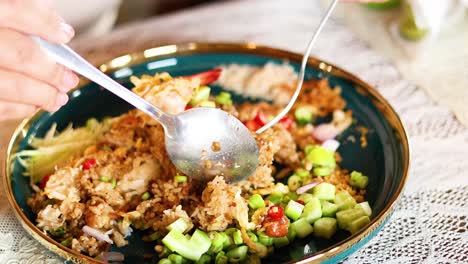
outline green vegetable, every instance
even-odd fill
[[[272,203],[276,205],[280,203],[281,202],[283,198],[283,194],[282,193],[278,193],[274,192],[272,193],[268,196],[267,196],[266,200],[268,200]]]
[[[303,211],[304,207],[305,206],[301,204],[292,200],[290,200],[285,208],[285,215],[291,219],[295,221],[296,220],[300,217]]]
[[[110,121],[95,124],[93,120],[89,128],[83,127],[75,129],[70,125],[58,134],[56,130],[57,126],[54,123],[43,138],[32,137],[29,144],[34,150],[24,150],[17,153],[13,156],[26,171],[24,175],[30,177],[30,181],[34,184],[42,181],[43,177],[54,172],[57,164],[63,163],[73,156],[79,155],[89,146],[96,143],[101,136],[110,128]]]
[[[265,206],[265,203],[261,195],[259,194],[255,194],[251,196],[250,196],[248,200],[248,202],[249,206],[253,209],[257,209]]]
[[[296,230],[293,228],[291,228],[291,224],[288,228],[288,233],[286,237],[287,237],[288,241],[293,241],[295,238],[297,234]]]
[[[346,191],[341,191],[337,193],[335,197],[335,203],[338,207],[338,211],[344,210],[352,208],[356,205],[356,202],[354,198]]]
[[[205,254],[203,255],[202,255],[200,259],[195,263],[197,264],[210,264],[211,262],[211,256],[206,254]]]
[[[247,234],[252,242],[258,242],[258,237],[251,231],[247,231]]]
[[[174,229],[173,228],[162,240],[163,244],[171,250],[177,253],[186,258],[194,261],[198,261],[203,254],[208,251],[211,245],[211,241],[207,234],[197,229],[193,234],[190,240],[185,237],[182,233]]]
[[[224,254],[226,253],[222,251],[218,253],[215,258],[215,264],[224,264],[228,263],[228,257]]]
[[[154,241],[160,238],[161,236],[161,234],[157,231],[155,232],[154,232],[147,237],[147,241]]]
[[[209,252],[216,253],[223,250],[224,246],[224,243],[227,241],[228,237],[226,233],[222,232],[216,232],[214,231],[209,233],[209,236],[212,241],[212,244]]]
[[[110,180],[108,177],[104,176],[102,176],[102,178],[101,176],[99,180],[105,182],[109,182]]]
[[[71,244],[73,237],[68,237],[67,239],[63,240],[60,244],[66,247],[70,247],[71,245]]]
[[[353,171],[350,176],[351,181],[350,184],[352,186],[360,189],[364,189],[367,187],[368,183],[368,177],[359,172]]]
[[[182,233],[186,232],[189,227],[189,223],[184,219],[182,218],[178,218],[178,219],[166,227],[170,231],[174,230],[178,232]]]
[[[325,200],[321,200],[322,212],[322,216],[327,217],[334,217],[336,213],[338,210],[338,205],[335,204]]]
[[[240,261],[244,260],[247,256],[248,248],[248,246],[244,245],[232,249],[227,252],[226,255],[229,259],[231,261]]]
[[[54,230],[50,230],[48,231],[52,236],[57,237],[63,237],[65,233],[65,228],[62,226],[58,227],[58,228]]]
[[[159,260],[158,263],[159,264],[172,264],[172,261],[167,258],[163,258]]]
[[[290,191],[296,191],[301,185],[302,180],[301,179],[300,177],[294,174],[288,178],[288,186]]]
[[[349,224],[363,216],[367,216],[363,209],[359,208],[351,208],[353,209],[348,209],[340,211],[336,213],[336,218],[338,222],[338,226],[342,229],[348,230],[348,228]]]
[[[312,191],[314,196],[320,199],[320,200],[324,200],[331,201],[335,199],[335,193],[336,187],[332,184],[324,182],[322,182],[314,187]]]
[[[303,238],[309,235],[313,232],[313,228],[312,226],[306,219],[302,218],[296,221],[291,224],[291,228],[296,231],[297,237],[302,238]]]
[[[370,217],[372,214],[372,210],[368,202],[366,201],[367,202],[363,202],[355,205],[355,208],[362,208],[366,214],[366,215]]]
[[[287,236],[283,236],[285,237],[277,237],[273,238],[273,243],[275,247],[279,248],[285,246],[289,244],[289,241]]]
[[[273,238],[267,235],[263,232],[261,231],[257,231],[258,241],[262,244],[266,246],[271,246],[273,243]]]
[[[314,228],[313,226],[315,236],[318,237],[329,239],[336,233],[337,227],[337,220],[334,218],[327,217],[323,217],[314,222]]]
[[[168,259],[172,262],[170,263],[177,264],[182,264],[186,262],[186,261],[182,256],[175,254],[170,254],[168,257]]]
[[[241,231],[238,229],[237,228],[235,232],[233,232],[232,236],[235,244],[238,245],[243,244],[244,240],[243,242]]]
[[[111,182],[111,183],[114,189],[117,185],[117,180],[116,179],[112,179]]]
[[[358,218],[352,221],[352,222],[348,224],[347,229],[349,231],[353,234],[357,232],[365,226],[370,223],[370,218],[367,216],[362,216]]]
[[[174,176],[174,181],[177,183],[183,183],[187,182],[187,176],[181,175],[178,175]]]
[[[306,204],[310,202],[314,197],[312,194],[308,193],[302,193],[302,194],[298,196],[297,200],[301,200]]]
[[[201,86],[203,87],[199,87],[197,91],[192,97],[191,101],[188,103],[193,107],[197,106],[201,103],[209,99],[211,89],[207,86]]]
[[[305,160],[313,165],[313,172],[318,176],[326,176],[332,173],[336,166],[336,163],[333,152],[328,150],[321,146],[306,146],[305,151],[306,155]]]
[[[306,145],[304,148],[304,152],[306,156],[312,152],[312,150],[316,148],[318,146],[314,145]]]
[[[231,94],[226,92],[221,92],[220,94],[215,97],[215,99],[216,103],[224,105],[232,105],[232,103]]]
[[[149,192],[146,192],[142,194],[141,199],[142,200],[148,200],[150,197],[151,196]]]
[[[294,115],[296,120],[299,124],[304,125],[308,123],[312,120],[313,114],[311,108],[306,106],[304,106],[296,108]]]
[[[202,107],[210,107],[215,108],[216,106],[215,102],[211,101],[204,101],[200,103],[199,106]]]
[[[313,174],[317,176],[327,176],[331,174],[332,173],[332,169],[328,167],[315,167],[317,168],[313,168]]]
[[[314,222],[321,217],[322,217],[322,213],[320,201],[317,197],[313,197],[309,202],[305,204],[304,208],[303,213],[300,218],[306,219],[309,223],[313,223]]]
[[[310,172],[307,170],[303,168],[300,168],[296,169],[294,174],[302,178],[310,176]]]

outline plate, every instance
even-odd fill
[[[366,198],[371,204],[373,211],[371,223],[356,234],[339,233],[331,240],[324,240],[313,238],[298,240],[284,248],[275,251],[264,263],[312,263],[316,262],[334,263],[353,253],[376,235],[388,220],[401,194],[407,176],[409,163],[409,149],[407,135],[397,114],[385,99],[372,87],[351,74],[331,64],[314,58],[309,58],[306,79],[319,78],[328,78],[331,86],[340,86],[348,109],[352,110],[356,122],[340,137],[343,141],[338,152],[344,157],[341,166],[350,170],[358,170],[369,176],[369,184]],[[71,92],[69,103],[56,113],[49,113],[40,111],[20,124],[11,139],[7,152],[7,164],[4,179],[8,197],[16,215],[27,232],[47,248],[68,260],[77,263],[105,263],[99,260],[77,253],[61,245],[41,232],[34,224],[34,214],[27,205],[27,199],[32,193],[29,183],[29,179],[23,176],[23,169],[13,157],[17,151],[28,148],[28,139],[32,136],[43,136],[53,123],[57,123],[59,130],[64,128],[70,123],[81,126],[88,118],[95,117],[100,118],[119,115],[131,109],[130,105],[97,85],[81,79],[79,87]],[[185,75],[211,69],[224,64],[244,64],[261,66],[268,62],[281,63],[288,62],[298,71],[302,55],[249,43],[245,44],[210,43],[190,43],[188,44],[161,46],[122,56],[100,66],[100,69],[125,86],[130,87],[129,76],[134,75],[150,74],[166,71],[174,76]],[[140,234],[136,231],[129,239],[129,246],[110,249],[123,252],[127,263],[154,263],[155,259],[148,259],[143,256],[148,253],[154,253],[152,244],[142,242],[139,238]],[[357,126],[364,126],[369,130],[367,147],[362,148],[359,140],[354,141],[348,140],[351,136],[357,139],[361,136]],[[239,94],[235,100],[249,100]]]

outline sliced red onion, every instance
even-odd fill
[[[316,126],[312,132],[312,135],[318,140],[323,142],[324,141],[335,138],[338,134],[339,132],[337,128],[334,125],[330,124],[321,124],[317,126]]]
[[[321,183],[321,181],[319,180],[315,180],[308,184],[303,186],[299,187],[296,191],[297,194],[301,194],[306,192],[311,189],[317,185]]]
[[[125,256],[122,253],[118,252],[107,252],[103,254],[103,257],[104,261],[109,262],[123,262],[125,260]]]
[[[112,233],[112,229],[104,233],[98,230],[85,225],[82,229],[83,232],[95,238],[100,241],[104,241],[110,244],[113,244],[113,242],[108,235]]]
[[[322,147],[323,147],[333,152],[334,152],[339,148],[340,144],[337,140],[333,139],[329,139],[322,143]]]

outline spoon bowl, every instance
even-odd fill
[[[249,177],[257,167],[259,154],[257,145],[251,133],[240,121],[231,115],[219,109],[213,108],[199,108],[173,115],[164,112],[121,85],[92,65],[66,45],[62,45],[50,43],[38,37],[31,37],[57,62],[100,85],[158,121],[165,128],[166,148],[171,160],[176,167],[187,175],[198,180],[207,181],[218,175],[224,176],[227,181],[238,181]]]
[[[235,117],[226,112],[216,108],[204,107],[198,107],[181,113],[175,117],[176,123],[175,129],[171,131],[166,130],[166,149],[171,160],[178,169],[195,179],[205,181],[209,180],[218,175],[223,176],[226,181],[233,182],[239,181],[251,175],[257,167],[258,163],[258,149],[257,144],[250,131]]]

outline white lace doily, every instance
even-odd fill
[[[459,123],[451,112],[431,101],[425,93],[403,79],[394,67],[369,48],[338,21],[332,20],[325,28],[314,50],[314,55],[349,70],[376,87],[390,102],[401,116],[410,138],[411,148],[411,168],[403,199],[390,220],[380,233],[361,249],[347,259],[344,263],[468,263],[468,234],[467,230],[468,212],[468,161],[468,130]],[[76,42],[75,46],[86,56],[94,62],[102,62],[120,54],[160,44],[193,41],[250,41],[303,53],[311,31],[318,22],[321,12],[319,2],[306,0],[257,0],[223,2],[129,26],[101,39],[83,40]],[[13,216],[10,208],[0,190],[0,263],[51,263],[63,261],[27,236]]]

